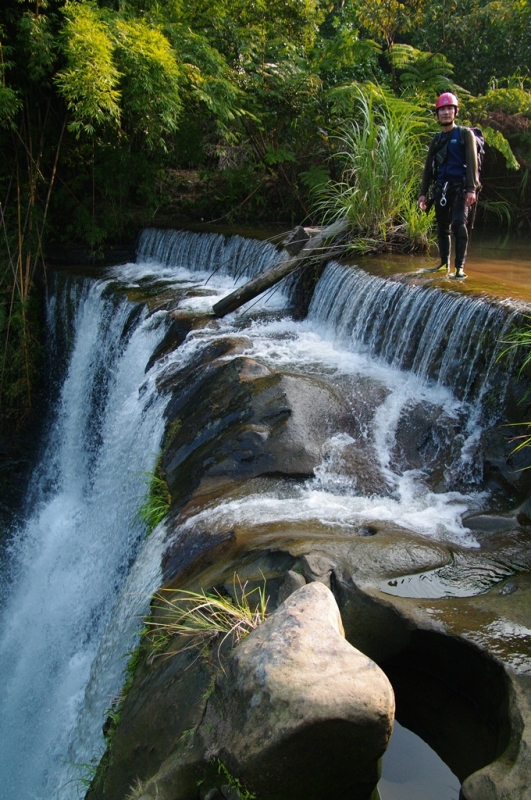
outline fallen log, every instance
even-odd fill
[[[290,255],[288,250],[287,255],[269,269],[261,273],[233,292],[216,303],[213,307],[214,316],[222,317],[236,309],[273,286],[300,266],[303,261],[310,257],[318,257],[320,248],[322,248],[321,258],[328,261],[334,254],[329,247],[322,247],[327,240],[338,236],[348,228],[347,220],[340,220],[320,230],[316,235],[309,237],[304,245],[296,255]]]

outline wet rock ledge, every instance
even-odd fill
[[[270,617],[233,649],[227,642],[202,655],[171,640],[155,654],[147,636],[135,655],[134,678],[108,728],[108,747],[86,800],[208,800],[256,797],[260,800],[375,800],[380,761],[392,730],[395,696],[397,718],[420,735],[441,755],[462,782],[461,800],[524,800],[531,797],[531,632],[528,627],[531,602],[531,538],[526,515],[484,515],[475,522],[482,547],[471,550],[432,541],[388,522],[341,528],[323,523],[231,519],[212,510],[273,486],[289,493],[291,485],[312,475],[320,461],[323,445],[335,431],[347,431],[357,420],[335,387],[313,378],[277,373],[244,355],[245,339],[226,338],[204,351],[200,360],[184,369],[167,372],[159,388],[168,394],[167,433],[160,461],[172,499],[171,511],[152,536],[164,536],[163,589],[215,590],[228,597],[237,593],[234,575],[249,587],[266,586]],[[462,576],[481,576],[487,573],[496,577],[482,592],[411,597],[394,589],[418,576],[458,586]],[[362,491],[379,493],[384,481],[371,467],[370,452],[352,452],[349,463]],[[157,358],[181,344],[188,322],[179,318]],[[212,320],[195,321],[189,326],[212,325]]]

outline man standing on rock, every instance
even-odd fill
[[[471,129],[455,125],[459,110],[458,98],[450,92],[444,92],[436,101],[435,110],[442,132],[436,135],[430,143],[422,180],[418,204],[422,211],[428,211],[432,204],[435,206],[440,264],[428,272],[450,271],[451,233],[455,238],[455,278],[466,278],[464,268],[468,244],[468,225],[469,211],[476,201],[479,182],[476,138]]]

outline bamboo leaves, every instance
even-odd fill
[[[5,86],[0,86],[0,127],[7,127],[13,124],[14,120],[23,105],[15,90]]]
[[[54,70],[57,53],[54,30],[54,19],[41,13],[28,11],[21,17],[19,25],[19,36],[24,52],[27,73],[31,80],[36,82],[47,81]]]
[[[116,19],[112,28],[115,50],[116,61],[121,71],[122,79],[121,83],[124,117],[132,132],[143,134],[149,146],[164,145],[163,138],[164,134],[177,130],[181,106],[179,87],[182,74],[176,59],[176,55],[168,40],[161,31],[151,28],[142,20],[128,20]]]
[[[79,135],[83,133],[93,134],[98,127],[109,125],[116,128],[121,125],[130,133],[143,135],[149,146],[161,145],[163,135],[177,129],[181,105],[179,90],[181,72],[170,44],[161,31],[151,27],[142,19],[130,20],[111,14],[91,3],[75,4],[69,3],[66,9],[67,20],[62,36],[67,65],[55,78],[56,84],[72,116],[68,129]]]
[[[83,132],[89,134],[94,133],[95,128],[106,123],[117,126],[120,120],[120,93],[118,87],[120,74],[113,60],[113,44],[107,27],[98,8],[90,3],[78,4],[69,3],[66,9],[67,19],[63,34],[63,43],[68,67],[57,74],[55,81],[60,93],[63,97],[72,116],[69,129],[79,135]]]
[[[6,84],[6,70],[13,65],[7,60],[7,56],[12,48],[6,47],[3,41],[4,37],[4,32],[0,25],[0,123],[0,127],[9,127],[13,125],[13,121],[20,110],[22,104],[17,92]]]

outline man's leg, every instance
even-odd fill
[[[437,203],[435,205],[435,212],[437,224],[437,232],[439,255],[439,266],[426,270],[429,272],[436,272],[440,270],[444,270],[449,271],[450,267],[451,245],[451,233],[450,224],[451,222],[450,205],[442,206]]]
[[[456,195],[454,202],[452,204],[452,219],[451,228],[452,232],[455,237],[455,277],[460,278],[466,277],[464,270],[468,246],[468,207],[466,206],[464,193],[460,190]]]

